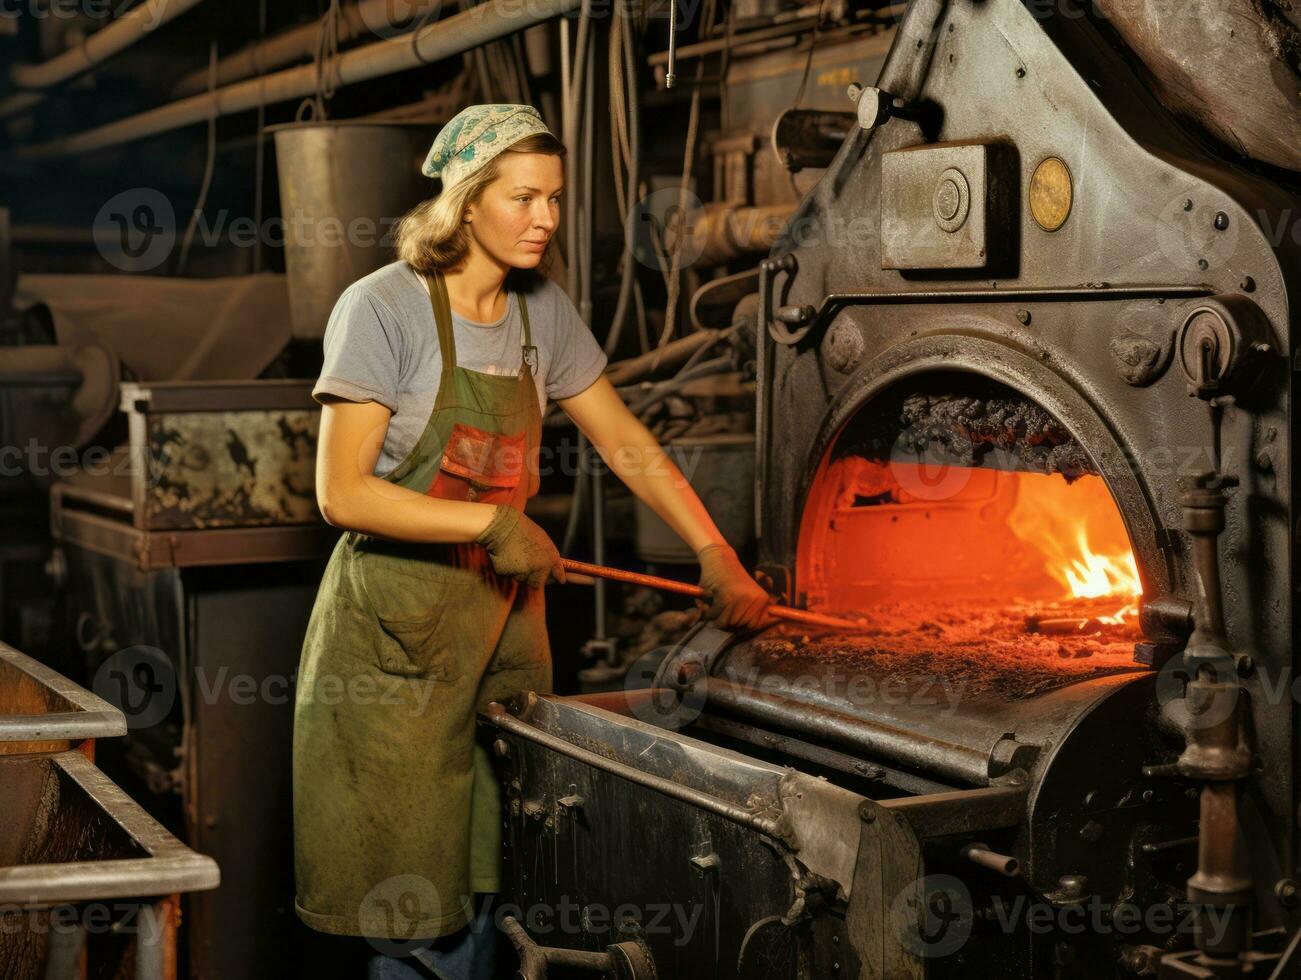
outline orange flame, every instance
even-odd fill
[[[1045,571],[1065,588],[1065,598],[1105,598],[1113,595],[1126,603],[1114,615],[1098,617],[1104,623],[1117,624],[1137,613],[1142,584],[1126,530],[1104,481],[1098,476],[1084,476],[1069,484],[1060,478],[1021,474],[1018,500],[1008,524],[1019,537],[1045,555]]]

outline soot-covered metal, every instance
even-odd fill
[[[1190,32],[1149,4],[1138,18],[1001,0],[919,0],[909,5],[876,86],[851,85],[857,121],[758,272],[756,499],[761,574],[783,601],[858,619],[861,629],[836,635],[780,626],[746,637],[700,626],[666,655],[651,658],[626,692],[581,698],[531,697],[487,716],[504,784],[509,889],[517,901],[619,911],[599,924],[588,914],[582,943],[620,976],[842,978],[1287,976],[1297,970],[1299,903],[1293,648],[1291,351],[1301,266],[1297,241],[1271,233],[1300,212],[1295,175],[1234,155],[1167,97],[1178,85],[1165,58],[1142,67],[1120,39]],[[1282,91],[1238,98],[1254,122]]]

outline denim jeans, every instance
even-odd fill
[[[477,917],[465,928],[453,935],[434,940],[403,958],[381,955],[371,958],[368,969],[368,980],[494,980],[498,935],[493,913],[492,895],[482,901]]]

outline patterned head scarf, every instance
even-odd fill
[[[440,130],[431,147],[422,168],[423,175],[441,178],[444,189],[472,174],[514,143],[533,134],[550,132],[533,106],[512,104],[484,104],[470,106],[460,112]]]

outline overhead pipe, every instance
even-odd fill
[[[255,42],[231,55],[219,60],[216,69],[216,83],[218,88],[312,56],[317,47],[321,27],[318,19]],[[340,43],[348,43],[372,31],[377,24],[389,26],[395,31],[401,29],[391,20],[393,0],[359,0],[342,8],[338,30]],[[174,97],[179,98],[203,92],[209,87],[208,69],[204,67],[185,74],[173,89]],[[403,21],[415,21],[429,9],[441,6],[458,7],[458,0],[405,0],[404,7],[412,15]]]
[[[29,90],[46,89],[71,79],[91,69],[145,37],[154,30],[200,4],[204,0],[148,0],[81,42],[53,58],[41,63],[16,64],[9,70],[9,80],[14,87]],[[41,91],[22,91],[0,100],[0,117],[6,117],[39,104],[45,96]]]
[[[578,9],[581,0],[533,0],[523,11],[516,0],[491,0],[440,22],[418,38],[405,35],[357,48],[338,55],[334,69],[337,88],[402,71],[452,56]],[[309,64],[255,78],[186,98],[82,133],[14,150],[15,159],[42,160],[102,149],[218,117],[312,94],[317,86],[316,66]]]

